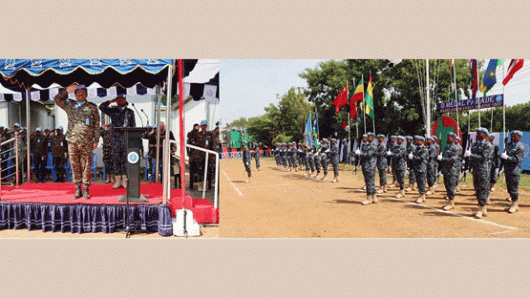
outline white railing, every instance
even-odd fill
[[[206,187],[208,166],[209,158],[210,153],[215,156],[215,173],[214,204],[214,208],[218,209],[218,194],[219,184],[218,186],[219,180],[219,153],[215,151],[203,148],[188,144],[186,144],[186,148],[189,148],[205,152],[206,154],[205,162],[204,177],[203,189],[202,194],[202,198],[205,198]],[[177,145],[177,141],[171,140],[170,143]],[[185,161],[181,156],[180,161]],[[185,175],[185,173],[181,173],[181,175]],[[181,187],[185,187],[185,185],[181,185]],[[192,179],[191,174],[189,179]]]
[[[19,184],[19,162],[18,141],[18,132],[16,132],[14,137],[8,140],[1,143],[0,142],[0,146],[4,146],[10,144],[14,142],[15,143],[15,147],[7,150],[5,151],[8,152],[14,150],[15,152],[15,156],[10,157],[10,159],[15,159],[15,165],[8,168],[4,169],[0,167],[0,197],[2,192],[1,185],[2,175],[2,171],[10,169],[14,167],[15,169],[15,173],[7,176],[8,177],[15,175],[15,183],[18,188]],[[3,162],[2,157],[0,153],[0,166]]]

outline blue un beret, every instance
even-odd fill
[[[400,139],[403,141],[405,141],[405,137],[401,136],[397,136],[398,141]]]
[[[484,133],[488,135],[489,133],[487,129],[482,127],[480,127],[476,129],[477,134],[479,132],[480,132]]]
[[[521,131],[517,130],[516,130],[511,133],[514,134],[521,136],[520,137],[524,136],[523,135],[523,133]]]

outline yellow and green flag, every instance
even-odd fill
[[[373,92],[372,77],[370,73],[370,75],[369,82],[367,88],[367,92],[366,92],[364,100],[366,105],[366,114],[370,116],[373,120],[374,118],[374,111],[373,96]]]

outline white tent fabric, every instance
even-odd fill
[[[220,66],[219,60],[215,59],[199,59],[193,70],[189,73],[191,74],[182,81],[185,83],[205,83],[209,81],[219,72],[219,64]]]

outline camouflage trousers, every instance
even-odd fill
[[[36,177],[39,182],[44,182],[46,179],[46,174],[47,156],[34,154],[34,165],[35,173]]]
[[[56,182],[65,182],[66,180],[66,174],[65,163],[66,159],[65,159],[64,155],[59,155],[57,156],[53,156],[54,170],[55,168],[56,176]]]
[[[313,172],[315,171],[315,168],[314,157],[308,157],[306,163],[307,163],[306,167],[309,168],[310,171]]]
[[[322,170],[323,170],[325,177],[328,173],[328,164],[329,162],[327,157],[326,154],[323,154],[321,157],[321,162]]]
[[[317,172],[318,173],[320,173],[321,169],[321,161],[320,156],[316,155],[314,157],[314,165]]]
[[[297,163],[297,157],[295,155],[291,155],[290,160],[291,158],[291,163],[292,167],[296,168],[298,164]]]
[[[396,180],[397,180],[399,184],[400,190],[402,190],[404,189],[405,181],[405,175],[406,171],[404,170],[396,170],[395,172],[396,176]]]
[[[334,157],[332,161],[333,173],[334,171],[334,177],[338,177],[339,175],[339,163],[338,156],[336,157]]]
[[[364,179],[366,186],[366,191],[367,195],[372,195],[376,193],[375,178],[375,168],[373,169],[368,169],[362,168]]]
[[[495,184],[497,182],[498,176],[496,173],[497,168],[492,167],[491,171],[490,172],[490,182],[491,184]]]
[[[260,158],[259,154],[256,154],[254,158],[255,158],[256,163],[256,167],[259,168],[260,168]]]
[[[106,175],[110,175],[114,174],[114,162],[112,152],[112,147],[110,146],[108,147],[104,146],[103,149],[103,163],[104,161]]]
[[[486,205],[486,201],[489,195],[489,169],[483,173],[475,171],[473,173],[473,183],[477,199],[480,206],[484,206]]]
[[[83,183],[85,185],[90,185],[93,175],[91,167],[92,163],[93,143],[89,142],[68,142],[68,149],[72,171],[73,181],[76,185]]]
[[[119,133],[114,131],[111,131],[110,138],[112,146],[112,155],[114,162],[114,167],[113,171],[115,175],[126,175],[127,150],[125,144],[125,137],[123,133]]]
[[[518,175],[506,174],[505,176],[507,188],[507,190],[513,202],[517,202],[518,200],[518,189],[520,181],[520,175]]]
[[[409,183],[412,184],[416,183],[415,171],[411,168],[409,172]]]
[[[455,197],[455,193],[456,187],[458,184],[459,174],[457,173],[451,173],[453,174],[445,175],[443,177],[444,185],[446,190],[447,196],[449,200],[453,200]]]
[[[422,195],[426,193],[426,189],[425,187],[426,185],[427,173],[425,172],[414,171],[414,175],[416,179],[417,186],[418,186],[419,193]]]
[[[427,169],[427,183],[429,187],[432,187],[435,183],[436,182],[438,169],[437,164],[428,164]]]
[[[243,161],[244,165],[244,166],[249,178],[251,177],[251,173],[250,162],[248,162],[248,164],[244,162]]]
[[[380,182],[380,186],[383,186],[387,184],[387,182],[386,173],[384,168],[378,168],[379,178]]]

